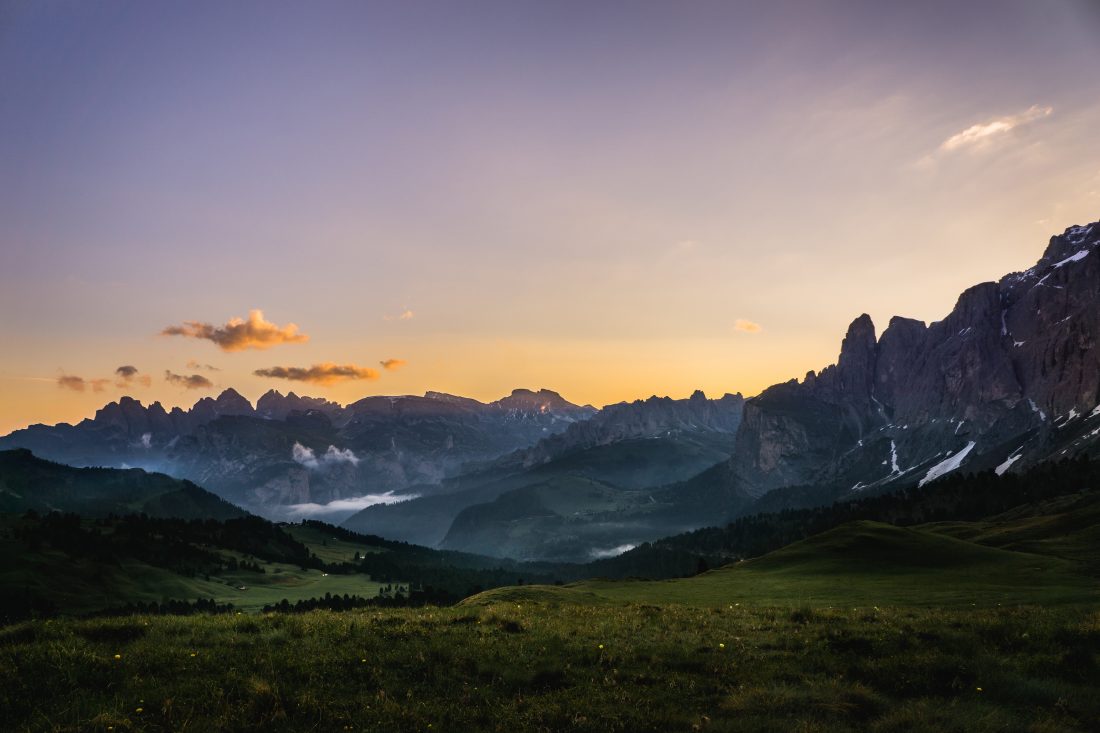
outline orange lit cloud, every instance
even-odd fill
[[[120,388],[125,388],[131,386],[136,383],[146,387],[151,386],[151,376],[140,374],[138,369],[130,364],[118,367],[115,371],[116,379],[115,385]]]
[[[379,362],[384,369],[392,371],[400,369],[407,364],[406,360],[393,358],[385,360]]]
[[[233,318],[222,327],[207,323],[187,320],[182,326],[170,326],[162,330],[161,335],[181,336],[212,341],[224,351],[232,352],[250,349],[264,350],[276,345],[287,343],[301,343],[309,340],[307,335],[298,333],[298,325],[291,323],[281,327],[265,320],[261,309],[251,310],[247,320]]]
[[[376,370],[350,364],[340,365],[326,362],[305,368],[299,367],[282,367],[278,366],[265,369],[258,369],[253,372],[256,376],[307,382],[322,385],[327,385],[342,381],[376,379],[380,376]]]
[[[761,332],[763,330],[762,326],[754,322],[744,319],[737,319],[734,324],[734,328],[736,331],[753,334]]]
[[[169,383],[189,390],[194,389],[208,389],[214,386],[210,380],[203,376],[195,374],[191,375],[179,375],[166,370],[165,375],[165,380]]]
[[[57,384],[59,388],[81,392],[85,391],[87,385],[85,380],[82,377],[70,375],[63,375],[57,378]]]
[[[384,320],[389,321],[399,320],[404,321],[412,320],[415,316],[414,312],[406,307],[403,312],[396,316],[386,315],[384,316]]]

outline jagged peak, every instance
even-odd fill
[[[220,393],[216,399],[216,401],[234,400],[234,401],[241,400],[247,401],[242,395],[230,386]]]

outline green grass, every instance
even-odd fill
[[[923,529],[993,547],[1053,556],[1077,562],[1092,575],[1100,575],[1100,494],[1085,493],[1061,496],[1034,504],[1021,506],[985,520],[973,522],[945,522],[923,525]]]
[[[352,562],[357,551],[361,556],[369,553],[386,552],[385,548],[358,542],[354,542],[339,538],[314,526],[302,525],[287,525],[282,528],[295,539],[307,545],[316,556],[326,563]]]
[[[1038,733],[1091,730],[1100,718],[1100,598],[1095,582],[1069,560],[983,546],[938,532],[856,521],[755,560],[678,581],[620,582],[594,580],[565,586],[520,586],[487,591],[450,608],[364,609],[343,613],[251,614],[30,621],[0,628],[0,709],[5,730],[66,731],[556,731],[1023,731]],[[267,565],[268,574],[234,573],[213,595],[248,610],[293,597],[363,592],[346,584],[368,582],[361,576],[330,576],[289,566]],[[80,577],[79,566],[68,577],[77,593],[93,592],[95,579]],[[138,590],[157,581],[120,567]],[[332,553],[350,549],[327,538]],[[215,581],[189,581],[208,591]]]
[[[923,606],[950,607],[1043,604],[1100,603],[1100,590],[1095,580],[1081,574],[1074,563],[1054,557],[1001,550],[934,533],[873,522],[854,522],[789,546],[758,559],[737,563],[690,578],[661,581],[584,581],[559,588],[537,586],[489,591],[466,602],[491,602],[502,595],[512,598],[525,596],[545,601],[573,602],[582,593],[590,603],[593,599],[623,602],[721,607],[731,604],[773,605],[826,607]]]
[[[56,731],[210,731],[214,730],[501,731],[1083,731],[1099,719],[1100,613],[1082,607],[873,610],[740,607],[702,608],[624,604],[563,605],[499,602],[478,606],[253,616],[157,617],[26,622],[0,630],[0,704],[6,729]]]
[[[198,598],[212,598],[219,604],[231,603],[242,611],[258,611],[265,605],[277,603],[284,598],[291,602],[323,596],[327,593],[375,597],[381,585],[362,574],[338,575],[281,563],[262,564],[264,574],[241,570],[204,577],[186,577],[169,570],[131,559],[123,559],[117,564],[71,557],[61,552],[49,549],[30,551],[20,542],[0,536],[0,587],[13,594],[28,589],[40,597],[48,598],[67,613],[78,614],[134,603],[160,602],[171,599],[192,601]]]

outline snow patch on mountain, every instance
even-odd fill
[[[923,479],[919,482],[918,487],[922,487],[926,484],[951,472],[959,468],[969,453],[972,451],[976,444],[974,441],[970,441],[963,449],[947,458],[931,468]]]

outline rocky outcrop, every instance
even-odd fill
[[[1053,238],[1036,267],[966,289],[947,318],[929,325],[907,318],[894,318],[878,340],[869,316],[862,315],[849,326],[837,364],[805,378],[773,387],[747,402],[729,470],[742,487],[757,496],[781,487],[814,485],[832,488],[834,494],[921,482],[958,468],[1013,470],[1059,455],[1093,450],[1100,426],[1100,353],[1095,346],[1100,327],[1100,224],[1071,228]]]

